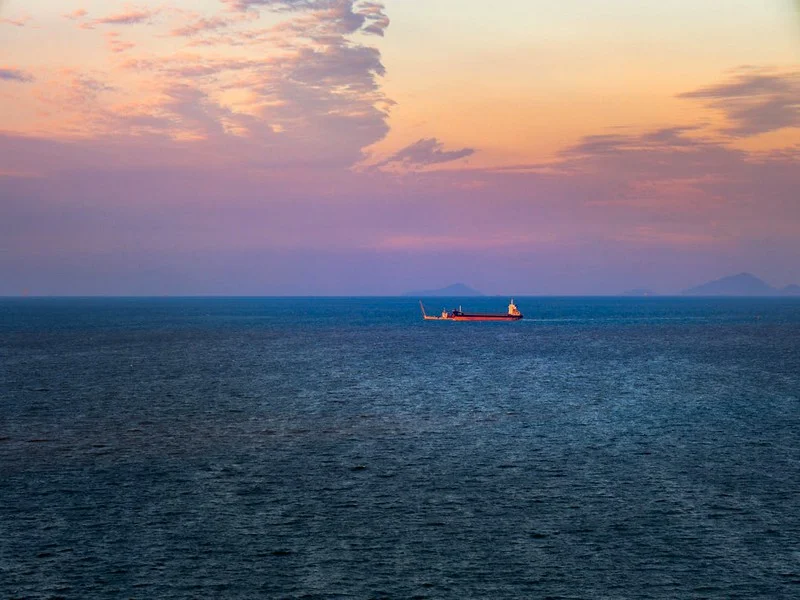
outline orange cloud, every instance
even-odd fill
[[[4,24],[11,25],[17,27],[25,27],[30,20],[31,22],[31,17],[28,15],[16,18],[0,18],[0,24]]]
[[[100,18],[84,22],[81,27],[87,29],[91,29],[98,25],[132,25],[148,23],[161,12],[161,8],[149,9],[140,9],[127,6],[123,12]],[[73,15],[77,14],[78,18],[86,15],[84,11],[76,11]]]
[[[73,20],[78,20],[83,18],[87,16],[89,12],[85,9],[81,8],[64,14],[63,16],[68,19]]]

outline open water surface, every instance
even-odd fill
[[[516,298],[527,319],[517,323],[422,322],[415,299],[10,299],[0,300],[0,598],[800,598],[800,301],[791,299]],[[470,311],[503,311],[507,298],[461,299]],[[459,300],[436,300],[428,308],[433,312]]]

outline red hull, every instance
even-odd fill
[[[460,321],[514,321],[522,319],[522,315],[460,315],[449,317],[449,320]]]

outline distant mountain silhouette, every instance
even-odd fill
[[[772,296],[781,295],[781,291],[772,287],[757,277],[749,273],[742,273],[725,277],[690,288],[681,292],[685,295],[704,296]]]
[[[439,289],[425,290],[406,292],[403,296],[436,297],[458,297],[479,296],[483,296],[482,293],[462,283],[455,283]]]
[[[626,291],[621,294],[624,296],[635,296],[639,297],[652,296],[658,295],[650,289],[644,288],[635,288]]]
[[[781,290],[782,294],[787,295],[800,295],[800,285],[795,284],[791,284],[786,286]]]

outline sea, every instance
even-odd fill
[[[517,297],[524,321],[504,323],[424,322],[416,298],[0,298],[0,598],[469,599],[542,598],[800,598],[800,299]],[[509,298],[429,299],[429,313],[459,305],[475,313],[504,311]]]

